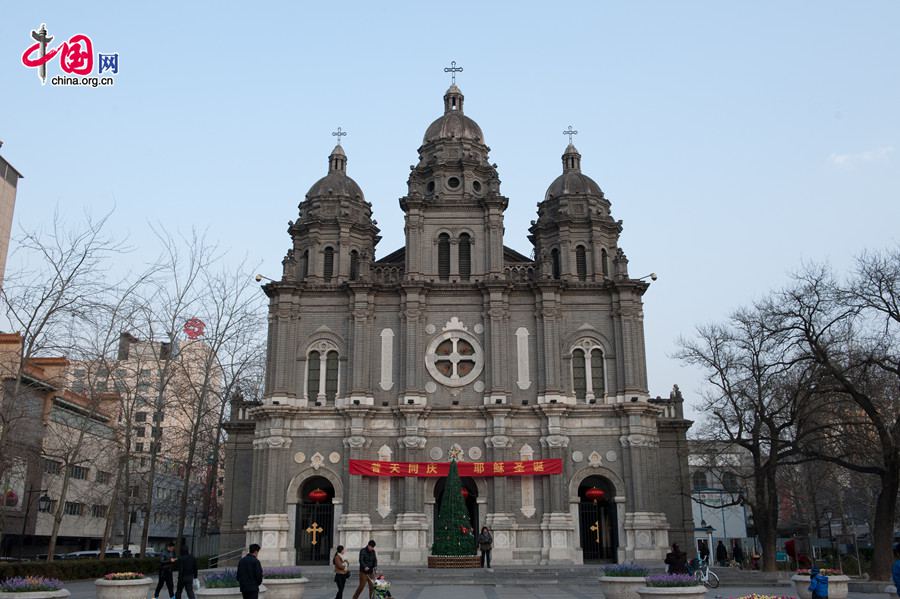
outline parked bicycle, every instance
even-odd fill
[[[708,558],[702,560],[695,558],[689,565],[689,573],[694,576],[698,583],[702,584],[708,588],[718,588],[720,583],[718,575],[710,569]]]

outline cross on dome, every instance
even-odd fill
[[[445,73],[451,73],[451,84],[455,86],[455,78],[457,72],[463,72],[464,68],[456,66],[456,60],[451,61],[451,66],[443,69]]]
[[[336,131],[332,132],[332,136],[336,136],[337,138],[337,145],[341,146],[341,137],[349,135],[348,134],[348,133],[344,131],[341,130],[343,129],[339,126]]]
[[[578,131],[573,129],[572,125],[569,125],[567,130],[564,130],[562,133],[569,136],[569,144],[573,144],[573,135],[577,135]]]

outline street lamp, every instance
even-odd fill
[[[31,496],[36,493],[42,494],[38,501],[39,507],[39,511],[44,512],[49,511],[52,499],[47,495],[48,491],[44,489],[30,489],[25,491],[25,510],[23,518],[21,535],[19,541],[19,558],[22,558],[24,550],[24,539],[26,532],[28,520],[30,514]]]

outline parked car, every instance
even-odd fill
[[[95,559],[99,558],[99,551],[95,550],[90,551],[78,551],[65,554],[61,559]]]
[[[39,555],[35,556],[34,560],[39,561],[46,561],[48,557],[48,554],[37,554]],[[64,559],[64,555],[62,554],[54,554],[54,560]]]

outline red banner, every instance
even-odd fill
[[[562,474],[562,459],[547,459],[542,460],[487,462],[457,462],[459,475],[471,477],[513,476],[532,476]],[[415,462],[396,462],[350,459],[350,474],[364,476],[411,477],[446,477],[449,473],[450,462],[419,463]]]

